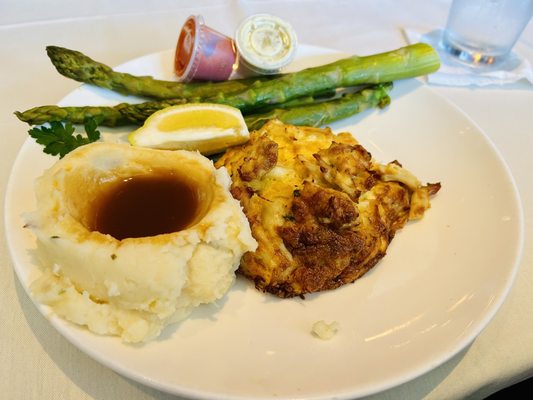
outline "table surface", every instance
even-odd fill
[[[407,43],[401,29],[408,27],[424,32],[443,27],[451,1],[378,0],[374,1],[241,0],[237,1],[211,0],[154,0],[150,1],[132,0],[77,2],[58,0],[43,2],[35,0],[0,0],[0,7],[0,128],[2,139],[0,162],[0,187],[4,194],[12,163],[27,135],[27,128],[12,115],[13,111],[56,102],[80,84],[60,76],[50,65],[44,51],[46,45],[52,44],[78,49],[109,65],[116,65],[145,54],[174,47],[181,24],[191,14],[201,14],[211,27],[230,35],[246,16],[261,12],[278,15],[289,21],[295,28],[301,43],[333,48],[349,53],[368,54],[400,47]],[[432,90],[446,97],[472,118],[494,143],[510,167],[521,195],[525,218],[525,247],[516,280],[507,298],[496,315],[471,345],[447,362],[415,380],[370,397],[374,399],[480,399],[496,391],[533,375],[533,199],[533,156],[533,86],[525,81],[510,85],[485,87],[451,87],[431,85]],[[175,398],[122,377],[97,363],[66,341],[35,308],[15,276],[6,243],[6,233],[3,229],[0,244],[0,291],[3,295],[0,308],[0,397],[8,399],[166,399]],[[533,64],[533,24],[529,24],[519,43],[525,55]]]

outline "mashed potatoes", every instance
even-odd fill
[[[32,283],[31,290],[37,300],[52,307],[56,314],[77,324],[84,325],[97,334],[119,335],[125,342],[140,342],[156,338],[166,325],[185,319],[197,305],[216,301],[223,296],[234,282],[235,273],[244,252],[256,250],[256,243],[251,234],[248,222],[239,205],[229,192],[230,179],[225,169],[216,170],[208,159],[195,152],[152,150],[117,144],[95,143],[78,148],[59,161],[38,179],[36,185],[37,210],[27,216],[27,225],[37,237],[37,253],[43,266],[43,275]],[[199,207],[192,223],[182,231],[142,237],[130,237],[120,240],[91,228],[95,201],[108,184],[135,176],[156,173],[175,173],[191,184],[200,196]]]

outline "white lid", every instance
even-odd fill
[[[279,18],[268,14],[257,14],[249,17],[242,22],[236,31],[235,40],[237,49],[241,58],[249,68],[258,72],[266,74],[271,73],[277,73],[283,67],[290,63],[294,57],[297,44],[297,37],[291,25]]]

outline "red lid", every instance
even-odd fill
[[[184,24],[181,30],[176,48],[174,65],[175,71],[178,77],[183,76],[189,66],[195,47],[195,41],[197,36],[196,31],[196,23],[195,18],[191,15]]]

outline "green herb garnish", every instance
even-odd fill
[[[28,132],[31,137],[35,139],[37,143],[44,146],[44,152],[54,156],[58,155],[61,159],[68,153],[76,148],[86,144],[94,142],[100,139],[100,133],[97,129],[97,123],[93,118],[89,118],[84,122],[85,136],[79,134],[75,134],[75,127],[69,122],[64,123],[57,121],[50,122],[48,126],[43,126],[31,128]]]

